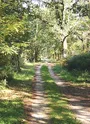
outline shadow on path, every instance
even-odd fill
[[[27,118],[28,124],[47,124],[48,122],[49,110],[47,106],[47,102],[45,98],[44,90],[43,85],[43,81],[42,81],[40,72],[41,66],[38,65],[36,68],[35,82],[34,87],[33,96],[31,100],[30,101],[31,105],[29,106],[27,105],[25,109],[27,109],[27,113],[26,113],[28,117],[27,116],[28,120]]]

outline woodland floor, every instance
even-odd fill
[[[72,86],[69,82],[65,82],[58,77],[52,70],[51,66],[53,65],[51,64],[47,64],[49,71],[50,74],[53,79],[60,89],[60,92],[62,92],[63,96],[67,98],[68,98],[69,107],[75,114],[76,119],[80,120],[82,124],[90,124],[90,87],[86,87]],[[41,65],[38,65],[36,68],[36,72],[33,91],[33,96],[31,100],[31,101],[26,102],[26,112],[28,116],[28,123],[33,124],[45,124],[49,123],[49,111],[50,111],[48,107],[47,106],[47,101],[45,96],[43,82],[41,78],[41,73],[40,71]]]
[[[22,71],[22,81],[20,78],[21,74],[18,75],[18,80],[16,80],[13,82],[11,82],[11,90],[3,90],[2,96],[0,96],[0,103],[2,103],[1,106],[2,108],[0,108],[0,118],[2,115],[2,118],[0,119],[0,124],[24,124],[65,124],[67,123],[50,123],[50,109],[48,106],[48,102],[47,97],[44,90],[44,82],[42,81],[41,70],[40,70],[42,66],[43,65],[39,64],[37,66],[36,64],[35,70],[32,68],[35,68],[30,65],[31,66],[27,66],[26,70],[25,70]],[[70,83],[71,82],[66,82],[62,80],[53,72],[52,68],[53,64],[48,64],[47,62],[46,66],[48,67],[51,77],[55,80],[54,81],[57,85],[60,91],[60,92],[63,96],[63,98],[67,98],[67,102],[69,103],[69,107],[75,114],[76,119],[80,120],[82,124],[90,124],[90,86],[75,86]],[[24,114],[24,110],[23,112],[22,109],[23,107],[21,103],[21,108],[18,108],[17,105],[20,104],[21,101],[17,100],[20,98],[23,102],[24,104],[24,108],[26,115],[27,116],[23,116],[22,113]],[[22,119],[23,120],[18,123],[17,122],[18,115],[19,117],[20,115]],[[6,100],[8,102],[8,106],[6,104],[7,103],[3,104]],[[12,115],[15,120],[10,120]],[[9,107],[8,107],[10,104],[12,108],[11,110]],[[6,122],[6,119],[8,118],[9,121]],[[11,101],[15,99],[18,101]],[[5,113],[7,113],[7,118],[6,117]],[[31,93],[31,87],[33,87]],[[16,111],[12,112],[12,110],[16,110]],[[35,72],[35,73],[32,71],[33,69]],[[19,110],[21,111],[18,112],[18,109]],[[8,108],[8,111],[4,111],[7,110]],[[5,108],[6,106],[6,109],[3,109]],[[1,120],[2,122],[4,123],[1,123]],[[25,75],[24,72],[24,71],[25,71]],[[3,120],[4,118],[4,121],[2,121]],[[33,78],[34,76],[34,80]],[[15,116],[14,114],[15,112]],[[71,122],[70,124],[72,124]],[[28,70],[29,69],[31,70]],[[14,104],[16,105],[13,105]]]

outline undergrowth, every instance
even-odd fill
[[[19,99],[16,99],[12,100],[0,100],[0,124],[22,124],[20,123],[25,124],[23,121],[25,118],[23,106],[22,101]]]
[[[75,70],[75,69],[71,71],[70,71],[67,69],[63,67],[58,64],[59,65],[55,65],[53,68],[54,71],[60,78],[66,80],[64,81],[69,81],[75,84],[78,84],[81,85],[79,84],[84,85],[89,85],[90,81],[90,72],[89,71],[85,71]]]
[[[5,85],[4,87],[0,93],[0,120],[0,124],[26,124],[26,115],[24,109],[23,100],[24,98],[28,98],[28,100],[31,96],[32,85],[32,81],[34,77],[35,73],[34,66],[30,64],[26,64],[28,65],[23,66],[20,73],[14,73],[14,76],[12,80],[8,81],[8,83],[5,89]]]

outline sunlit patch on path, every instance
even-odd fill
[[[36,69],[36,74],[35,79],[36,79],[34,88],[33,99],[31,101],[32,104],[31,107],[32,108],[30,116],[30,124],[47,124],[48,122],[48,117],[49,111],[47,105],[47,100],[46,102],[44,91],[43,82],[41,78],[40,70],[41,66],[37,66]]]
[[[57,85],[59,86],[62,93],[65,94],[66,98],[67,97],[70,104],[70,107],[75,114],[76,114],[76,118],[81,121],[82,124],[90,124],[90,98],[84,98],[84,96],[80,96],[80,93],[79,96],[76,96],[72,94],[70,94],[70,91],[69,91],[71,87],[69,89],[67,85],[68,84],[64,84],[67,83],[59,79],[60,78],[56,75],[54,73],[51,68],[51,66],[52,65],[48,64],[49,71],[51,76],[54,80]]]

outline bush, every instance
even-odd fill
[[[89,70],[90,72],[90,53],[84,53],[86,54],[77,55],[72,57],[68,60],[67,61],[67,66],[66,67],[70,70],[76,69],[81,70]]]
[[[8,80],[12,79],[14,73],[13,69],[11,65],[9,65],[5,67],[6,75],[6,79]]]
[[[67,58],[64,58],[60,60],[60,65],[62,66],[66,66],[67,62],[66,64],[67,60]]]
[[[5,79],[7,75],[4,67],[1,67],[0,70],[0,80],[1,80]]]
[[[0,80],[0,89],[2,89],[6,87],[7,86],[7,82],[5,78],[4,80]]]
[[[0,68],[0,80],[8,79],[12,79],[13,75],[13,68],[9,65],[7,66],[3,66],[5,67]]]

